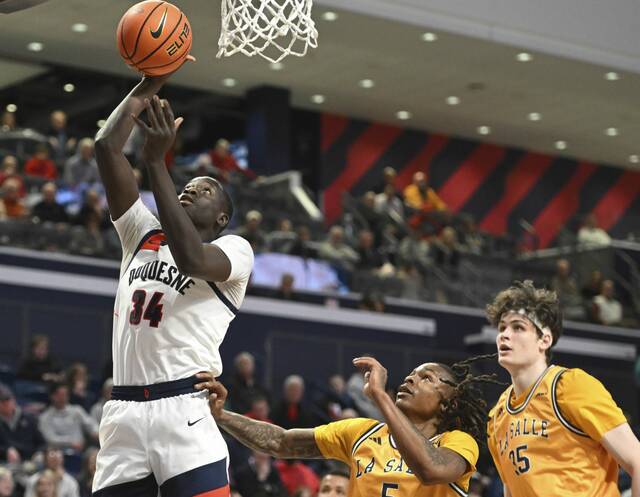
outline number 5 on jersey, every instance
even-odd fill
[[[164,306],[160,302],[164,294],[161,292],[154,292],[145,309],[145,303],[147,294],[145,290],[136,290],[132,296],[132,303],[133,307],[129,316],[129,323],[135,325],[139,325],[142,319],[149,321],[149,326],[157,328],[162,318],[163,314],[162,310]]]

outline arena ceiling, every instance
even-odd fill
[[[238,96],[253,86],[272,85],[291,88],[293,106],[342,114],[419,129],[428,130],[630,168],[640,169],[640,74],[618,71],[618,80],[607,79],[610,68],[533,52],[530,62],[518,62],[519,48],[441,32],[434,32],[438,40],[428,42],[423,40],[424,29],[397,22],[338,10],[335,21],[324,20],[322,15],[328,9],[316,4],[315,14],[320,35],[319,46],[304,58],[287,57],[279,70],[274,70],[265,60],[238,55],[224,60],[215,59],[220,20],[218,1],[184,0],[177,2],[189,16],[195,36],[193,53],[199,61],[181,70],[174,78],[176,84]],[[123,0],[100,2],[81,0],[52,0],[44,4],[21,12],[0,16],[0,53],[7,61],[0,64],[0,85],[5,86],[43,69],[37,64],[51,62],[120,74],[132,74],[119,59],[114,40],[115,27],[121,15],[134,2]],[[37,53],[27,49],[30,42],[41,42],[44,48]],[[87,24],[86,32],[74,32],[72,26],[78,23]],[[407,120],[398,120],[397,111],[408,111],[412,116]],[[361,80],[373,80],[373,87],[362,88]],[[459,105],[449,105],[447,97],[458,97]],[[313,95],[323,95],[323,103],[313,103]],[[566,149],[557,149],[559,140],[566,143]],[[230,77],[237,83],[228,87]],[[26,63],[21,69],[15,62]]]

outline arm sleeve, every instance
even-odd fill
[[[123,255],[122,260],[122,268],[126,267],[143,237],[152,230],[161,229],[161,226],[159,222],[143,203],[139,197],[124,214],[117,219],[112,221],[119,236],[121,242]]]
[[[604,434],[627,421],[622,411],[617,405],[608,391],[600,381],[580,369],[569,369],[563,373],[557,384],[556,397],[561,414],[570,424],[584,432],[595,441],[600,442]]]
[[[479,448],[477,443],[471,435],[458,430],[444,433],[440,441],[439,446],[441,448],[446,448],[455,452],[465,459],[468,464],[468,471],[460,478],[463,479],[468,477],[476,471],[476,466],[479,455]]]
[[[316,443],[322,454],[327,459],[335,459],[350,465],[352,457],[351,453],[353,446],[360,437],[366,433],[369,429],[378,424],[377,421],[365,418],[353,418],[339,421],[316,427],[314,430],[314,435]]]
[[[248,241],[241,237],[236,235],[226,235],[211,242],[220,248],[228,258],[231,264],[231,272],[226,282],[238,280],[248,279],[253,268],[254,260],[254,256],[252,248]]]

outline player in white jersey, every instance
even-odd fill
[[[253,264],[253,253],[248,241],[233,235],[219,236],[227,225],[232,214],[232,202],[220,183],[204,176],[191,180],[178,197],[164,162],[164,156],[173,143],[182,118],[174,119],[170,105],[156,96],[166,78],[145,77],[113,112],[96,137],[96,153],[112,219],[122,242],[123,256],[114,312],[113,337],[114,386],[111,400],[105,404],[100,430],[100,449],[93,485],[93,496],[144,497],[168,496],[173,497],[225,497],[229,495],[227,448],[209,411],[206,394],[193,390],[196,372],[212,370],[217,376],[223,371],[218,349],[243,300]],[[146,137],[141,159],[147,169],[159,214],[159,222],[141,202],[131,166],[121,151],[134,125],[135,120]],[[149,126],[137,117],[145,108]]]

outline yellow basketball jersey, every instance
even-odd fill
[[[430,441],[436,446],[449,448],[462,456],[469,464],[470,469],[456,482],[448,484],[423,485],[407,466],[399,452],[386,424],[371,419],[357,418],[335,422],[315,428],[314,434],[317,444],[325,458],[339,460],[349,465],[351,471],[349,497],[452,497],[467,496],[469,481],[478,458],[478,446],[475,440],[467,433],[455,430],[434,436]]]
[[[550,497],[554,496],[573,497],[620,497],[617,485],[618,466],[600,442],[606,432],[626,422],[625,417],[603,385],[598,380],[579,369],[568,369],[551,365],[530,389],[518,398],[513,398],[513,386],[508,387],[489,414],[488,429],[488,446],[501,478],[513,497]]]

